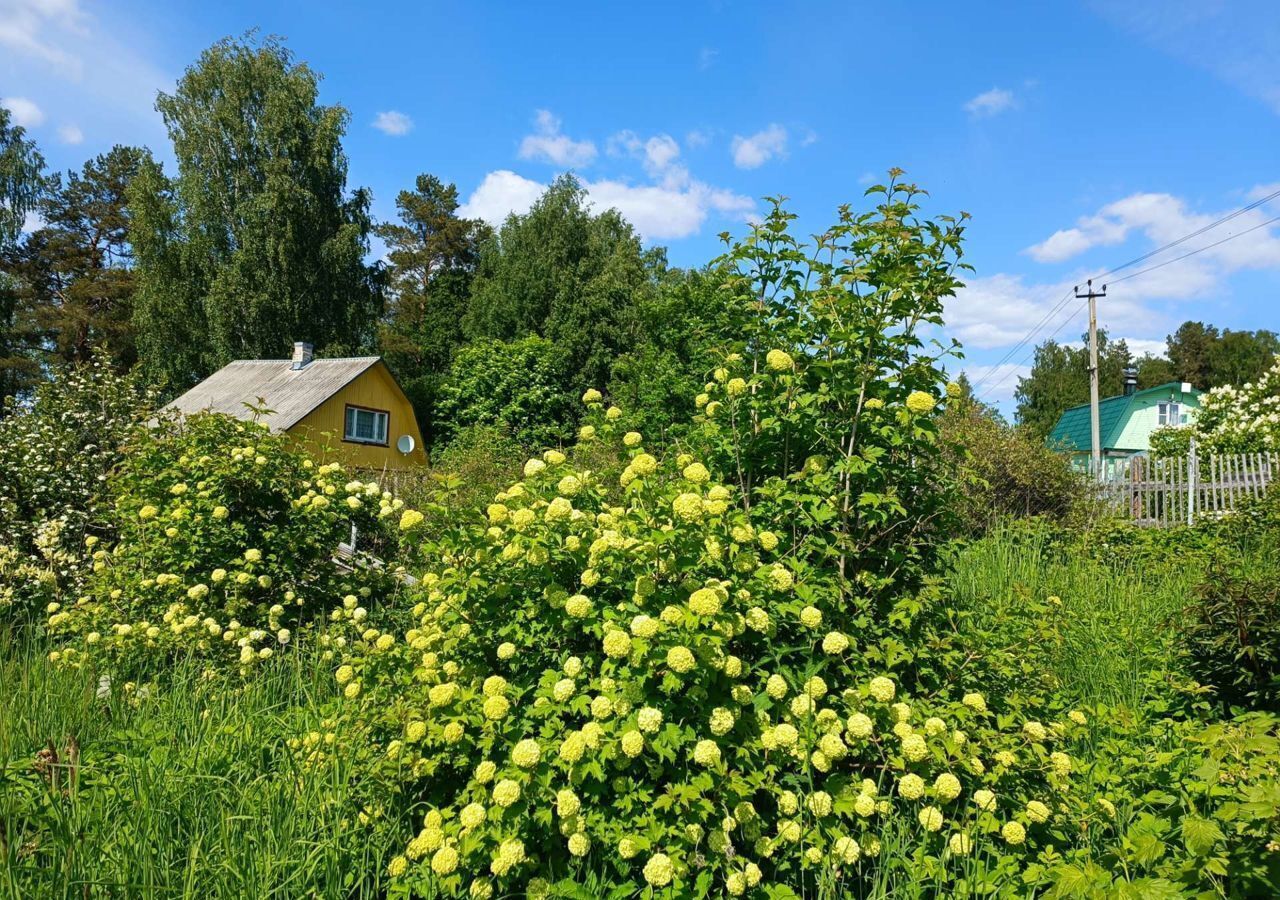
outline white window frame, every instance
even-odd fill
[[[1185,420],[1180,401],[1159,401],[1157,407],[1158,426],[1172,425],[1177,426],[1184,424]]]
[[[389,422],[389,412],[387,411],[348,404],[345,409],[344,418],[344,441],[348,442],[380,446],[388,446]],[[368,425],[363,436],[361,425]]]

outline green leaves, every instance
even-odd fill
[[[1193,814],[1189,814],[1183,817],[1181,824],[1182,839],[1185,846],[1189,852],[1196,856],[1206,856],[1217,843],[1225,839],[1225,835],[1216,823],[1211,820]]]

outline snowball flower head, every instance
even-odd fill
[[[424,517],[422,513],[413,509],[405,509],[400,518],[399,526],[402,531],[408,531],[418,526],[424,521]]]
[[[700,521],[703,516],[703,505],[701,497],[693,493],[682,493],[673,500],[672,505],[673,512],[676,518],[688,522]]]
[[[519,800],[521,792],[520,784],[510,779],[504,779],[495,784],[492,794],[492,799],[495,804],[504,808],[510,807]]]
[[[766,355],[766,364],[769,369],[775,371],[782,371],[792,369],[794,365],[792,357],[784,351],[779,349],[772,349]]]
[[[871,680],[868,686],[870,695],[877,701],[884,703],[891,701],[896,693],[896,688],[894,682],[890,679],[884,676],[877,676]]]
[[[926,806],[920,810],[918,817],[919,822],[926,831],[933,832],[939,831],[943,824],[943,815],[941,811],[933,806]]]
[[[961,784],[958,778],[954,775],[950,773],[942,773],[936,779],[934,785],[935,792],[940,799],[948,801],[953,800],[958,797],[961,791]]]
[[[1026,835],[1024,827],[1019,823],[1015,821],[1010,821],[1003,825],[1001,829],[1001,835],[1006,842],[1011,845],[1019,845],[1024,843]]]
[[[637,724],[641,731],[649,733],[656,732],[660,727],[663,721],[663,715],[658,709],[646,706],[641,708],[637,715]]]
[[[667,665],[674,671],[678,673],[685,673],[693,669],[696,664],[695,655],[685,646],[675,646],[668,651],[666,659]]]
[[[709,471],[701,462],[694,462],[684,468],[682,474],[685,479],[693,483],[698,484],[706,483],[710,477]]]
[[[933,395],[926,392],[917,390],[910,393],[906,400],[906,405],[909,411],[915,414],[920,415],[926,414],[933,410],[936,404],[936,401]]]
[[[700,588],[689,597],[689,607],[695,613],[701,616],[712,616],[718,613],[721,607],[721,601],[720,594],[712,588]]]
[[[657,853],[650,858],[644,867],[643,872],[646,882],[655,887],[664,887],[671,883],[674,873],[674,868],[670,857],[662,853]]]
[[[697,742],[693,752],[693,760],[700,765],[707,767],[713,766],[719,763],[721,758],[721,752],[719,746],[713,741],[704,739]]]
[[[602,395],[599,390],[593,388],[586,390],[582,396],[582,402],[585,404],[589,404],[600,403],[602,400]]]
[[[512,750],[511,758],[513,763],[520,768],[530,769],[537,765],[540,759],[540,748],[536,740],[527,738],[518,742]]]
[[[918,799],[924,794],[925,784],[922,778],[914,773],[910,773],[902,777],[898,783],[898,789],[899,795],[908,800],[913,800]]]
[[[823,652],[829,655],[838,655],[846,651],[850,645],[848,638],[842,633],[834,631],[828,633],[824,638],[822,644]]]
[[[603,641],[603,649],[606,655],[612,658],[626,658],[631,652],[631,640],[625,631],[615,630],[605,635]]]

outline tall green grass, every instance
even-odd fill
[[[1054,641],[1036,646],[1040,665],[1053,674],[1062,690],[1082,703],[1100,703],[1140,710],[1157,690],[1158,682],[1179,670],[1176,624],[1203,572],[1199,563],[1180,557],[1173,546],[1167,561],[1154,562],[1150,558],[1104,562],[1086,552],[1087,536],[1064,544],[1053,532],[1022,527],[998,530],[953,552],[947,579],[956,605],[969,613],[966,626],[974,639],[1024,615],[1038,603],[1057,597],[1061,603],[1048,603],[1048,614],[1053,616]]]
[[[338,763],[321,778],[296,766],[285,742],[318,727],[320,706],[332,690],[327,668],[304,651],[287,655],[271,672],[246,684],[208,681],[195,664],[182,664],[167,674],[155,695],[134,705],[116,689],[111,699],[99,698],[96,679],[48,664],[40,644],[0,640],[0,895],[25,898],[144,897],[383,897],[384,852],[400,843],[384,833],[405,826],[389,815],[361,825],[352,761],[337,747]],[[50,778],[34,770],[35,753],[52,744],[64,763]],[[68,742],[79,744],[80,761],[74,771],[65,764]]]

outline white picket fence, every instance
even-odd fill
[[[1268,452],[1254,453],[1198,455],[1193,441],[1190,453],[1186,456],[1159,460],[1140,456],[1121,461],[1110,461],[1097,485],[1103,501],[1139,524],[1156,527],[1190,524],[1205,517],[1215,517],[1235,509],[1247,499],[1260,497],[1280,469],[1280,454]]]

